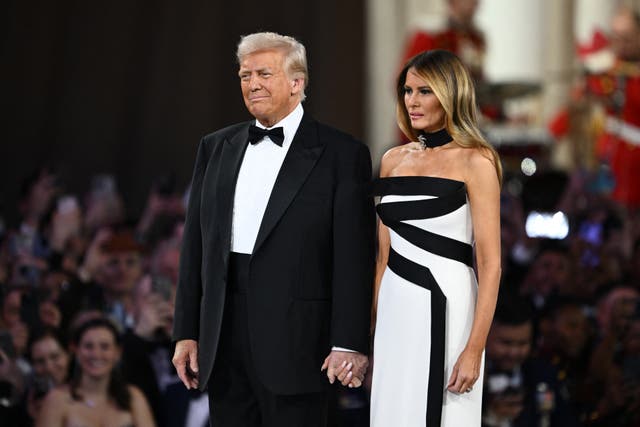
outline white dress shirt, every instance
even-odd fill
[[[292,112],[272,127],[283,127],[284,139],[282,146],[278,146],[267,137],[255,144],[248,144],[240,169],[236,186],[233,210],[231,242],[231,251],[237,253],[252,254],[258,233],[271,193],[285,157],[291,145],[294,136],[301,122],[304,111],[302,105],[298,105]],[[257,119],[256,126],[267,130]]]
[[[291,145],[294,136],[301,122],[304,113],[303,106],[299,104],[292,112],[272,127],[283,127],[284,137],[283,146],[278,146],[267,137],[255,144],[248,144],[239,172],[235,193],[232,222],[231,251],[237,253],[252,254],[263,217],[277,177],[285,157]],[[331,350],[353,352],[353,350],[334,346]],[[256,120],[256,126],[265,129],[268,129]]]

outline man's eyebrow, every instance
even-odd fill
[[[253,72],[259,72],[257,73],[268,71],[266,72],[271,72],[271,68],[269,67],[264,67],[260,68],[254,69],[245,68],[241,68],[238,73],[240,75]]]

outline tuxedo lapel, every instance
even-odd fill
[[[278,222],[300,189],[322,153],[324,146],[318,138],[316,122],[305,114],[298,129],[280,170],[275,183],[261,223],[254,247],[253,253],[256,253]]]
[[[248,144],[248,125],[240,130],[237,134],[230,139],[224,140],[223,150],[221,155],[219,176],[217,181],[216,192],[219,196],[216,202],[216,215],[218,227],[222,241],[222,247],[228,249],[222,251],[226,263],[231,246],[230,244],[233,207],[236,185],[238,174],[246,148]]]

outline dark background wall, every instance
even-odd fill
[[[15,219],[17,193],[22,179],[39,165],[45,163],[55,166],[68,192],[81,193],[88,189],[90,176],[97,173],[114,173],[131,215],[137,215],[143,207],[146,195],[154,178],[169,171],[175,172],[182,187],[188,183],[197,144],[201,136],[215,129],[249,118],[240,94],[235,57],[235,47],[241,35],[265,29],[295,36],[307,46],[310,65],[310,85],[304,107],[317,118],[363,138],[364,42],[364,0],[309,0],[233,1],[115,0],[98,2],[89,0],[4,0],[0,25],[0,113],[3,137],[0,146],[0,192],[6,218]]]

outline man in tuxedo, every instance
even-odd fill
[[[336,378],[344,385],[360,387],[367,367],[369,319],[374,263],[375,216],[367,185],[371,177],[371,163],[368,148],[348,135],[315,121],[302,108],[308,77],[305,47],[293,38],[271,33],[258,33],[243,37],[238,46],[239,77],[245,105],[255,120],[230,126],[203,137],[198,148],[184,233],[173,335],[177,342],[173,361],[183,382],[189,388],[208,386],[212,425],[217,427],[238,426],[326,426],[328,383],[322,368],[332,384]]]

